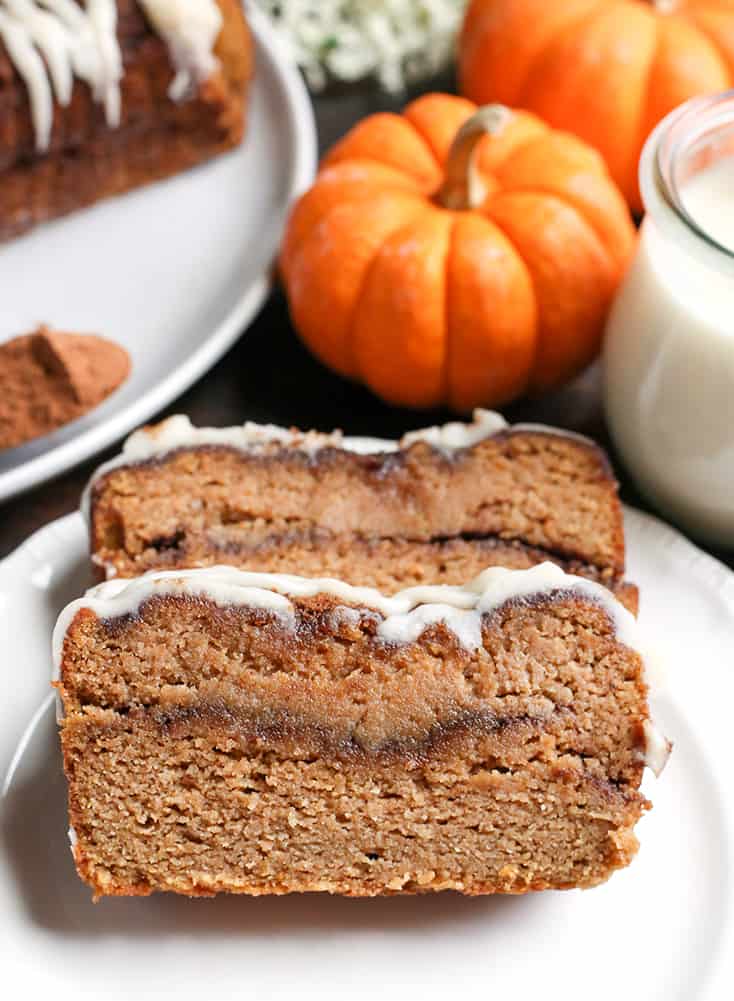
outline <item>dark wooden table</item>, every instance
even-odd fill
[[[251,420],[327,430],[341,426],[347,433],[394,437],[408,430],[453,418],[445,411],[422,412],[397,410],[383,404],[363,388],[351,384],[325,370],[302,348],[291,326],[282,292],[276,290],[252,325],[218,365],[158,417],[185,411],[196,424],[226,425]],[[0,507],[0,556],[4,556],[42,525],[77,508],[82,488],[97,463],[120,450],[118,446],[52,481]],[[601,406],[598,371],[592,370],[564,391],[541,400],[523,401],[503,411],[509,420],[530,420],[553,424],[587,433],[610,448]],[[325,97],[315,101],[321,149],[325,149],[356,120],[369,112],[395,106],[395,102],[383,95],[366,91]],[[618,462],[614,461],[625,501],[650,509],[639,496]],[[734,554],[714,553],[734,567]]]

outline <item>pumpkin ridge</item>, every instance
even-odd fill
[[[443,173],[443,165],[440,161],[434,149],[424,136],[415,126],[412,122],[408,122],[417,137],[425,147],[435,164],[439,172]]]
[[[633,2],[629,0],[614,0],[603,4],[577,23],[576,27],[560,35],[552,45],[548,45],[538,61],[534,63],[523,94],[521,103],[546,116],[556,129],[572,131],[602,154],[615,181],[631,204],[638,192],[637,163],[641,147],[640,136],[648,117],[646,107],[651,75],[655,64],[659,31],[659,15],[650,4]],[[542,60],[547,59],[552,67],[558,56],[552,46],[568,45],[573,48],[583,48],[593,33],[616,18],[621,22],[633,15],[637,18],[643,18],[650,31],[649,50],[645,59],[635,60],[639,73],[635,90],[637,101],[627,100],[623,103],[634,106],[629,118],[629,128],[625,130],[625,142],[612,142],[609,108],[602,113],[600,124],[605,126],[601,135],[583,119],[578,129],[572,121],[548,114],[548,109],[537,106],[538,93],[532,94],[531,83],[538,91],[538,81],[533,79],[533,72],[537,69],[542,80],[547,73]],[[603,50],[604,57],[613,69],[625,68],[627,91],[631,90],[630,61],[619,58],[613,46]],[[547,78],[543,84],[548,87]]]
[[[562,203],[579,217],[597,237],[604,254],[608,261],[611,268],[617,269],[620,264],[608,249],[605,235],[585,213],[564,193],[554,189],[540,185],[533,186],[520,186],[509,189],[502,189],[510,193],[518,193],[540,195],[553,198]]]
[[[326,154],[321,161],[318,169],[338,163],[358,159],[367,160],[403,173],[417,182],[424,193],[431,190],[427,185],[428,179],[417,171],[406,165],[406,161],[396,162],[373,153],[371,148],[369,152],[364,152],[365,130],[370,125],[385,125],[389,122],[397,126],[399,132],[407,128],[426,159],[434,176],[431,179],[431,185],[435,185],[442,173],[442,167],[430,146],[419,132],[403,116],[393,112],[378,112],[360,121],[347,132]],[[376,152],[383,153],[393,137],[382,137],[382,145],[376,144],[374,138],[370,136],[371,146],[377,146]],[[349,147],[356,143],[358,148],[353,150]]]
[[[358,182],[363,190],[359,200],[365,200],[367,196],[367,187],[371,188],[373,198],[385,192],[414,197],[418,200],[423,198],[424,194],[417,179],[379,161],[365,157],[360,157],[335,163],[324,167],[317,176],[311,189],[304,193],[298,204],[319,187],[321,191],[327,189],[330,185],[340,183],[342,179],[333,180],[333,176],[338,172],[346,172],[350,165],[357,167],[363,164],[393,173],[399,178],[403,179],[402,183],[397,180],[392,182],[387,178],[374,179],[370,181],[353,182],[356,188]],[[357,199],[344,199],[340,202],[336,201],[324,207],[322,211],[312,219],[310,228],[302,233],[299,240],[293,239],[290,233],[286,233],[279,256],[281,264],[286,256],[291,258],[300,251],[301,246],[309,237],[312,230],[328,217],[331,211],[347,200],[352,201]],[[297,204],[292,209],[290,214],[288,228],[292,227]],[[332,172],[332,178],[324,179],[325,172]]]
[[[445,351],[443,377],[443,395],[453,406],[453,387],[451,386],[450,375],[452,371],[452,329],[450,321],[451,313],[451,281],[450,264],[456,241],[459,215],[455,214],[453,218],[447,246],[446,258],[444,263],[445,273],[444,312],[445,346]]]
[[[482,227],[495,232],[507,246],[508,253],[514,258],[513,266],[522,273],[528,300],[525,304],[525,317],[532,313],[532,350],[537,345],[539,304],[534,284],[528,268],[515,245],[497,223],[480,210],[467,210],[456,214],[447,260],[446,302],[447,306],[446,330],[447,334],[446,347],[447,399],[450,407],[459,412],[466,412],[486,402],[486,395],[467,395],[467,387],[455,379],[455,374],[464,366],[454,366],[454,359],[458,353],[458,342],[464,341],[466,328],[455,324],[455,303],[457,274],[456,259],[460,257],[459,238],[465,238],[465,233],[459,234],[459,228],[465,229],[465,222],[473,218],[480,221]],[[527,391],[530,378],[531,361],[527,359],[519,365],[521,372],[516,380],[509,382],[512,387],[508,392],[507,368],[503,365],[503,389],[499,390],[495,381],[491,390],[492,405],[501,405]],[[495,325],[490,323],[491,342],[495,340],[497,333]],[[524,326],[515,320],[514,326],[516,331]],[[518,367],[516,354],[513,367]],[[478,366],[482,370],[486,360]]]
[[[465,63],[473,67],[472,77],[476,77],[477,52],[473,50],[473,40],[482,38],[488,27],[491,33],[495,16],[492,6],[470,0],[459,38],[459,49],[463,55],[459,62],[458,80],[460,93],[467,96],[480,105],[497,101],[517,107],[527,106],[519,98],[536,61],[542,54],[545,48],[561,35],[564,30],[574,24],[579,23],[593,11],[598,9],[609,0],[595,0],[589,0],[590,5],[582,13],[568,14],[562,10],[559,23],[535,40],[536,51],[534,55],[530,55],[524,69],[512,82],[510,88],[497,92],[496,87],[490,92],[478,92],[464,79]],[[498,5],[496,0],[493,6]]]
[[[386,160],[382,160],[375,156],[360,155],[359,158],[349,158],[334,162],[334,166],[338,163],[367,162],[393,170],[398,173],[402,172],[395,165]],[[415,181],[416,185],[416,195],[419,197],[425,197],[425,190],[420,188],[420,183],[417,177],[405,171],[404,176],[410,180]],[[436,163],[438,170],[442,172],[443,168],[437,160],[433,152],[425,141],[422,135],[416,129],[416,134],[426,146]],[[323,166],[331,166],[328,163]]]
[[[416,211],[407,224],[405,219],[401,219],[385,236],[381,244],[376,248],[363,272],[359,286],[353,300],[345,337],[345,346],[348,353],[352,378],[369,385],[367,375],[360,364],[354,347],[356,321],[364,294],[373,268],[385,242],[406,225],[411,224],[421,214],[426,210],[426,205],[417,198]]]
[[[332,348],[335,344],[340,360],[332,353],[326,353],[315,338],[323,337],[323,318],[318,326],[308,331],[302,313],[304,298],[300,295],[292,295],[297,286],[296,277],[304,268],[308,271],[312,242],[318,243],[327,224],[335,222],[341,213],[369,209],[370,206],[355,200],[346,200],[332,206],[311,229],[289,261],[285,275],[290,287],[290,305],[291,313],[305,343],[311,347],[315,354],[345,377],[357,378],[351,339],[357,299],[352,292],[347,305],[341,312],[341,337],[331,337]],[[424,203],[418,195],[391,190],[377,194],[377,201],[384,197],[390,202],[396,198],[404,204],[395,219],[395,205],[388,205],[390,217],[381,236],[374,241],[375,245],[365,256],[365,262],[354,286],[360,293],[375,256],[379,253],[384,242],[409,219],[413,221],[423,209]],[[325,324],[333,326],[333,313],[329,313]],[[322,289],[323,301],[328,298],[328,287]],[[328,285],[334,281],[331,272],[328,277]],[[378,213],[382,218],[386,218],[384,210]]]
[[[476,112],[477,108],[474,103],[459,95],[447,95],[433,92],[429,92],[411,101],[404,110],[404,114],[407,120],[417,133],[428,145],[431,149],[441,170],[445,171],[448,152],[444,156],[436,146],[434,141],[424,129],[420,118],[413,117],[414,110],[417,106],[424,105],[431,101],[435,104],[435,98],[439,98],[442,102],[448,100],[451,106],[458,109],[462,104],[467,113],[455,131]],[[434,108],[434,113],[441,113],[445,109],[442,107],[438,109]]]
[[[541,138],[545,138],[545,132],[542,137],[536,135],[527,137],[512,148],[510,155],[512,157],[519,155],[530,147]],[[482,150],[480,146],[478,153],[477,161],[480,171],[491,176],[496,180],[496,172],[482,168]],[[511,190],[503,183],[498,180],[500,191],[507,191]],[[487,140],[491,141],[491,137],[487,137]],[[481,207],[477,210],[481,213]]]
[[[451,234],[455,223],[454,214],[432,206],[429,202],[422,210],[409,220],[405,221],[388,235],[366,269],[350,326],[349,349],[355,362],[354,367],[360,378],[372,391],[390,403],[421,408],[440,405],[442,397],[437,388],[445,391],[446,379],[446,341],[447,301],[445,288],[448,275],[447,263]],[[442,299],[442,337],[435,342],[442,344],[442,357],[438,383],[429,399],[425,394],[425,381],[416,378],[415,374],[404,367],[402,371],[403,388],[396,395],[392,372],[385,382],[385,369],[383,365],[380,377],[376,378],[374,371],[365,370],[358,360],[359,351],[355,349],[356,327],[368,312],[366,301],[376,290],[395,288],[395,283],[374,281],[374,271],[384,264],[382,257],[386,245],[403,234],[407,235],[419,231],[422,218],[438,221],[438,217],[448,221],[444,243],[442,259],[437,260],[437,271],[443,275],[444,287]],[[378,356],[387,357],[389,352],[374,352],[374,342],[370,346],[370,361]],[[398,352],[402,343],[410,343],[397,336],[395,343]],[[387,326],[381,322],[378,329],[385,331]],[[423,388],[423,395],[416,393],[416,387]],[[422,376],[431,376],[427,367]],[[406,288],[412,288],[410,282],[404,283]],[[439,316],[437,303],[436,311],[432,315]],[[418,261],[422,258],[417,255],[413,260]]]
[[[729,6],[717,5],[712,3],[699,8],[685,9],[681,12],[682,16],[714,46],[725,63],[730,74],[734,77],[734,50],[730,59],[716,32],[710,29],[705,19],[701,19],[699,15],[704,15],[708,12],[716,12],[727,11],[730,15],[734,10],[734,5]]]
[[[529,372],[528,386],[531,393],[540,392],[548,388],[539,377],[549,363],[543,348],[549,332],[543,330],[543,318],[535,268],[528,258],[527,250],[508,230],[500,219],[488,213],[489,220],[497,226],[512,246],[533,279],[532,283],[538,309],[537,344],[536,354]],[[532,194],[558,203],[566,210],[570,209],[581,227],[591,238],[595,252],[601,251],[600,256],[607,265],[610,275],[618,271],[618,267],[611,259],[597,232],[581,212],[574,206],[569,204],[555,193],[524,191],[506,191],[507,196]],[[594,357],[595,352],[590,350],[588,358],[584,358],[582,364],[574,364],[574,370],[565,373],[562,381],[566,381],[583,370]],[[494,199],[490,199],[484,211],[491,210],[491,204]],[[555,379],[547,385],[557,384]],[[496,198],[502,198],[501,193]]]
[[[400,169],[388,161],[361,153],[359,157],[351,157],[340,160],[336,160],[331,163],[325,160],[320,164],[315,183],[318,183],[320,173],[322,169],[330,168],[342,164],[365,162],[395,171],[397,173],[401,173]],[[419,179],[414,175],[407,172],[403,172],[405,177],[409,180],[414,181],[416,185],[416,194],[420,197],[425,196],[425,190],[421,188]],[[442,168],[438,164],[439,170]]]
[[[556,31],[550,34],[534,57],[527,66],[525,77],[518,89],[517,97],[514,103],[518,107],[524,108],[528,107],[526,99],[526,89],[528,82],[535,70],[537,63],[543,58],[546,51],[563,40],[566,34],[570,34],[587,23],[591,23],[607,6],[608,0],[599,0],[598,4],[580,16],[571,18]]]

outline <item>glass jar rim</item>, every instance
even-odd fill
[[[681,196],[675,169],[677,160],[698,140],[719,128],[730,127],[734,134],[734,89],[720,93],[693,98],[676,108],[662,120],[648,138],[642,151],[639,169],[640,188],[646,212],[670,235],[682,241],[693,255],[704,255],[710,265],[719,270],[734,271],[734,249],[719,242],[689,213]]]

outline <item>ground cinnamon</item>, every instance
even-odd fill
[[[112,393],[129,376],[130,360],[126,351],[117,344],[97,336],[56,332],[42,325],[36,332],[17,337],[0,346],[0,448],[10,448],[44,435],[85,414]]]

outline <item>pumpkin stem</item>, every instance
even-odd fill
[[[453,210],[469,210],[478,208],[485,201],[488,190],[477,164],[477,158],[480,142],[486,136],[496,135],[505,127],[512,116],[512,112],[503,105],[494,104],[481,107],[460,127],[452,143],[447,160],[444,182],[437,195],[438,202],[445,208]]]

